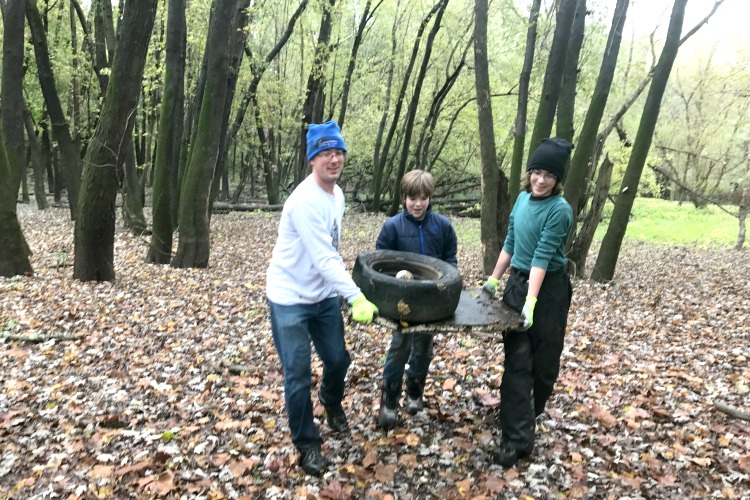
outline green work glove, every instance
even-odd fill
[[[368,324],[372,322],[374,314],[378,312],[377,306],[371,302],[367,300],[363,293],[352,302],[352,319],[357,322]]]
[[[531,296],[527,296],[521,313],[524,324],[524,328],[529,329],[533,324],[533,317],[534,309],[538,298]]]
[[[495,297],[497,293],[497,289],[500,282],[499,279],[494,278],[493,276],[489,276],[487,280],[482,287],[484,291],[488,292],[491,296]]]

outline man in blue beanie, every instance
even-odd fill
[[[344,210],[344,195],[337,182],[342,172],[347,150],[338,125],[333,120],[322,124],[310,124],[307,133],[307,158],[313,171],[293,192],[284,204],[278,231],[278,237],[267,272],[266,292],[270,313],[273,339],[283,368],[285,402],[292,439],[301,456],[300,465],[307,474],[318,475],[327,467],[327,461],[321,451],[321,437],[314,422],[311,395],[311,341],[323,363],[323,372],[318,395],[325,409],[328,424],[336,433],[347,433],[349,426],[341,403],[345,392],[345,377],[351,358],[346,348],[339,295],[351,304],[353,320],[369,324],[378,308],[367,300],[350,276],[338,251]]]

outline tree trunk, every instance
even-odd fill
[[[565,66],[563,70],[560,94],[557,113],[556,136],[572,142],[574,137],[575,107],[575,102],[577,83],[579,58],[584,39],[586,10],[586,0],[579,0],[572,25],[572,29],[566,54]]]
[[[519,193],[525,143],[530,77],[533,65],[539,13],[541,0],[533,0],[530,12],[526,41],[524,61],[519,80],[518,103],[514,129],[513,133],[514,139],[509,182],[509,200],[507,211],[512,207]]]
[[[687,0],[675,0],[670,20],[666,41],[659,60],[655,68],[651,85],[647,96],[638,130],[631,154],[615,204],[614,210],[600,249],[591,277],[593,281],[603,282],[612,280],[620,250],[644,165],[650,148],[664,93],[674,61],[678,52],[680,37]]]
[[[490,94],[491,93],[489,77],[487,49],[487,32],[488,0],[475,0],[475,26],[474,39],[475,61],[475,82],[477,98],[478,116],[478,125],[480,144],[481,174],[481,210],[480,235],[482,247],[483,263],[483,271],[486,275],[492,272],[500,252],[500,243],[498,227],[498,213],[508,203],[503,203],[504,197],[498,189],[501,172],[497,163],[496,146]]]
[[[441,0],[438,4],[439,8],[437,12],[433,26],[428,35],[425,45],[422,63],[419,72],[416,77],[413,93],[407,113],[401,154],[397,174],[394,180],[393,195],[390,207],[387,213],[390,217],[398,212],[401,202],[400,187],[400,183],[406,169],[407,160],[409,155],[414,123],[421,94],[421,90],[430,62],[430,58],[434,40],[441,27],[441,21],[449,0]]]
[[[742,249],[746,238],[746,221],[748,213],[750,210],[750,187],[746,187],[744,188],[738,187],[738,190],[743,190],[738,204],[739,209],[738,214],[739,229],[737,242],[733,249],[738,251]]]
[[[140,181],[137,170],[136,157],[132,133],[125,140],[122,151],[124,152],[121,160],[124,166],[123,200],[122,207],[125,226],[135,235],[139,236],[144,234],[148,230],[143,211],[143,199],[141,196]]]
[[[566,56],[574,17],[578,0],[559,0],[559,6],[557,11],[555,31],[547,63],[541,95],[534,126],[529,144],[528,162],[543,138],[547,138],[551,133],[561,88],[563,70],[565,66]]]
[[[11,169],[9,182],[12,188],[11,196],[16,200],[23,175],[26,170],[27,159],[25,152],[23,111],[24,107],[23,85],[24,67],[24,22],[25,0],[7,0],[3,6],[3,22],[2,88],[0,92],[2,107],[2,121],[7,159],[9,165]]]
[[[564,195],[574,212],[573,220],[576,221],[580,212],[579,201],[586,187],[590,161],[596,161],[592,154],[596,143],[596,133],[600,125],[607,102],[617,62],[629,0],[618,0],[616,5],[612,23],[594,91],[578,140],[565,181],[565,188]],[[575,231],[575,221],[572,230]]]
[[[209,204],[210,190],[220,146],[221,125],[223,117],[229,71],[228,46],[231,32],[225,27],[232,26],[237,9],[237,0],[217,0],[207,39],[204,60],[206,67],[206,74],[195,138],[191,145],[181,190],[179,210],[179,228],[180,236],[177,250],[171,264],[175,268],[204,268],[208,266],[210,251],[209,226]]]
[[[52,125],[52,134],[58,144],[68,192],[68,197],[72,221],[76,219],[81,178],[80,152],[73,141],[67,124],[67,120],[62,108],[57,90],[42,19],[34,0],[26,0],[26,15],[30,30],[35,52],[37,68],[40,84]]]
[[[169,264],[172,256],[172,240],[174,229],[172,222],[172,201],[175,196],[177,174],[183,125],[186,30],[185,0],[169,0],[166,41],[166,57],[162,100],[153,176],[152,197],[152,236],[146,259],[147,263]]]
[[[386,164],[388,160],[391,146],[399,121],[401,109],[404,101],[410,78],[419,50],[421,39],[428,23],[432,17],[442,6],[443,0],[439,0],[428,13],[421,22],[416,35],[411,55],[406,69],[404,75],[402,83],[396,102],[393,119],[383,147],[378,153],[379,161],[375,167],[375,171],[373,179],[373,209],[379,211],[380,205],[381,187]],[[401,202],[397,198],[396,203]]]
[[[5,149],[2,130],[2,125],[0,125],[0,276],[7,277],[32,274],[33,272],[29,259],[31,252],[23,235],[16,213],[16,198],[12,181],[11,169]]]
[[[122,146],[131,135],[139,96],[149,40],[156,13],[156,0],[126,0],[119,28],[120,39],[115,50],[111,73],[98,124],[86,153],[78,220],[75,229],[75,251],[74,278],[84,281],[111,281],[115,278],[114,265],[115,202],[117,190],[116,167],[124,154]]]
[[[249,21],[248,8],[251,0],[239,0],[233,26],[232,25],[228,51],[230,66],[227,84],[220,138],[220,145],[211,192],[209,210],[209,218],[211,213],[211,206],[219,194],[220,183],[226,172],[227,166],[227,153],[229,144],[227,132],[232,104],[235,95],[237,82],[243,57],[246,38],[246,27]]]
[[[595,191],[592,197],[591,205],[583,222],[575,240],[568,254],[568,258],[574,263],[578,276],[584,276],[588,253],[594,237],[595,232],[600,222],[602,213],[609,193],[612,171],[614,164],[606,155],[599,169]]]
[[[45,158],[36,135],[35,129],[32,121],[31,114],[27,107],[24,104],[24,110],[23,117],[30,148],[31,150],[31,159],[33,167],[35,186],[35,197],[38,209],[43,210],[49,208],[46,196],[44,180],[45,174]]]
[[[329,0],[320,3],[323,11],[313,62],[308,79],[305,94],[305,100],[302,111],[302,123],[300,129],[300,144],[297,167],[295,174],[295,185],[299,184],[306,176],[308,165],[306,154],[306,135],[308,124],[313,123],[318,123],[322,121],[322,111],[323,91],[325,84],[325,69],[331,53],[329,46],[332,29],[332,11],[336,0]]]
[[[370,12],[371,0],[367,0],[356,32],[352,44],[352,48],[346,73],[344,78],[341,102],[341,106],[337,123],[343,131],[348,104],[348,99],[351,83],[353,73],[356,65],[358,52],[362,41],[365,28],[377,9],[384,1],[380,0]]]
[[[394,74],[397,45],[396,34],[397,27],[399,23],[399,12],[401,0],[398,0],[391,30],[391,50],[388,62],[387,81],[385,91],[383,110],[379,124],[375,140],[373,159],[373,173],[371,190],[373,202],[370,208],[375,211],[380,211],[381,181],[385,163],[380,161],[383,136],[390,108]]]

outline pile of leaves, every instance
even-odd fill
[[[746,252],[625,243],[614,282],[604,285],[577,278],[560,378],[545,415],[538,422],[537,447],[531,458],[508,470],[492,464],[489,452],[499,435],[496,419],[504,356],[501,340],[448,333],[436,335],[435,356],[426,390],[426,410],[413,418],[403,413],[399,427],[386,433],[375,427],[384,357],[390,338],[390,331],[375,325],[347,324],[347,340],[352,359],[344,405],[352,428],[351,436],[334,435],[320,418],[324,452],[334,463],[321,478],[307,477],[296,465],[298,457],[290,439],[283,403],[283,379],[271,336],[264,294],[265,272],[275,238],[279,214],[235,213],[213,216],[211,266],[207,269],[183,269],[143,264],[149,239],[118,230],[115,247],[117,280],[112,283],[83,283],[72,279],[73,225],[62,208],[40,212],[21,206],[18,213],[33,254],[34,276],[0,280],[0,444],[0,498],[168,497],[227,498],[506,498],[628,498],[742,497],[750,477],[750,437],[747,423],[714,409],[715,402],[749,410],[750,268]],[[345,221],[341,253],[350,266],[358,253],[371,250],[384,216],[350,214]],[[480,248],[475,242],[459,241],[459,264],[466,287],[483,283]],[[313,359],[314,392],[322,372],[318,358]],[[323,417],[315,393],[316,416]],[[470,222],[455,218],[456,227]]]

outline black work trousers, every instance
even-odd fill
[[[529,452],[533,449],[535,434],[535,417],[543,412],[559,374],[559,369],[572,293],[572,287],[567,272],[560,270],[547,273],[540,290],[534,312],[533,325],[526,331],[510,331],[504,335],[505,367],[501,385],[500,417],[503,441],[508,441],[520,450]],[[504,291],[503,301],[516,309],[524,303],[528,290],[528,272],[512,269]]]

